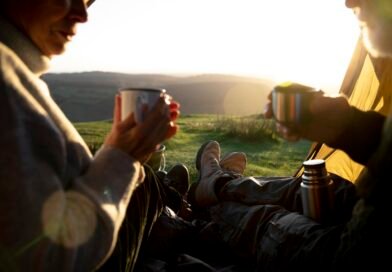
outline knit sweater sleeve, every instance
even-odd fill
[[[27,75],[20,75],[14,70],[19,64],[6,52],[0,50],[0,216],[0,271],[91,271],[107,258],[115,245],[118,230],[123,220],[129,200],[138,184],[144,177],[143,169],[139,162],[121,151],[105,146],[92,158],[85,151],[71,159],[81,161],[70,164],[69,145],[77,149],[79,142],[69,142],[44,111],[28,94],[27,87],[36,88]]]
[[[386,119],[387,118],[383,115],[374,111],[362,111],[354,107],[351,107],[351,121],[346,128],[336,140],[327,144],[332,147],[340,149],[344,151],[355,161],[365,165],[371,157],[380,143],[383,126]]]
[[[71,271],[87,271],[103,263],[109,256],[115,245],[118,231],[123,221],[129,201],[137,186],[144,178],[144,171],[140,164],[121,151],[110,147],[103,147],[91,161],[85,173],[71,181],[69,188],[56,190],[48,197],[43,205],[41,216],[41,223],[45,237],[49,238],[46,244],[49,256],[53,254],[60,263],[53,263],[48,270],[63,264],[65,260],[64,256],[55,256],[66,249],[74,253],[69,262],[72,267]],[[55,175],[52,179],[58,179]]]

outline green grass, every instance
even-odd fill
[[[181,116],[177,122],[180,126],[180,130],[175,137],[164,143],[166,146],[166,170],[176,163],[181,162],[188,166],[192,181],[197,177],[197,172],[195,166],[195,157],[198,149],[206,140],[216,140],[220,143],[223,154],[227,152],[238,151],[242,151],[246,153],[248,158],[248,164],[245,174],[252,176],[283,176],[292,175],[301,164],[306,155],[310,145],[309,141],[301,141],[294,143],[290,143],[278,137],[274,131],[274,125],[272,121],[265,120],[259,116],[235,117],[225,117],[213,115],[189,115],[185,116]],[[91,148],[95,151],[101,144],[106,134],[110,129],[111,124],[108,120],[103,122],[75,123],[76,127]]]
[[[88,145],[93,153],[101,146],[103,142],[105,137],[110,130],[111,128],[111,120],[109,121],[90,122],[78,123],[74,123],[74,124],[76,128]]]

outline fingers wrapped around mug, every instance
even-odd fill
[[[293,142],[297,141],[301,139],[301,135],[298,133],[298,129],[293,126],[289,126],[291,127],[278,123],[276,123],[276,130],[278,134],[288,141]]]
[[[132,111],[126,118],[121,121],[119,112],[121,109],[121,101],[116,95],[114,115],[114,121],[112,127],[112,129],[105,140],[105,145],[110,145],[123,151],[143,163],[148,157],[163,141],[175,135],[179,127],[175,123],[175,121],[179,115],[179,105],[178,103],[168,99],[165,95],[162,95],[150,110],[147,105],[141,105],[142,110],[145,114],[145,119],[138,123],[135,120],[135,115]]]
[[[263,112],[264,118],[269,119],[273,118],[274,117],[273,113],[272,104],[272,92],[270,92],[268,96],[268,100],[264,108]]]
[[[157,102],[155,106],[151,109],[143,122],[139,124],[135,127],[135,133],[134,137],[136,137],[140,143],[139,147],[137,149],[137,153],[149,153],[154,152],[159,145],[165,140],[175,135],[178,129],[178,125],[175,125],[175,121],[179,115],[179,104],[174,102],[167,104],[165,97],[161,97]]]
[[[292,123],[277,123],[276,127],[279,134],[286,139],[290,141],[295,141],[301,138],[328,144],[335,143],[342,137],[344,133],[352,124],[353,108],[349,104],[346,98],[342,96],[336,97],[330,97],[322,95],[318,95],[311,100],[309,104],[308,118],[304,122]]]

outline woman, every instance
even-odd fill
[[[131,247],[129,259],[131,268],[136,260],[140,244],[139,239],[151,225],[162,207],[159,185],[149,173],[145,174],[142,165],[160,142],[175,135],[177,127],[174,123],[179,113],[179,105],[172,101],[168,106],[162,96],[143,123],[135,124],[132,114],[120,122],[120,98],[116,96],[113,126],[102,147],[93,158],[86,144],[52,99],[47,86],[39,77],[47,70],[52,56],[62,54],[76,32],[77,24],[87,22],[87,8],[93,1],[81,0],[4,0],[0,2],[0,200],[0,271],[92,271],[106,260],[114,248],[120,226],[125,216],[128,204],[133,211],[127,211],[127,218],[132,230],[128,243]],[[165,107],[170,108],[170,116],[163,114]]]

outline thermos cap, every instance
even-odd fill
[[[314,159],[312,160],[308,160],[303,162],[303,166],[307,168],[324,168],[325,166],[325,160],[321,159]]]

